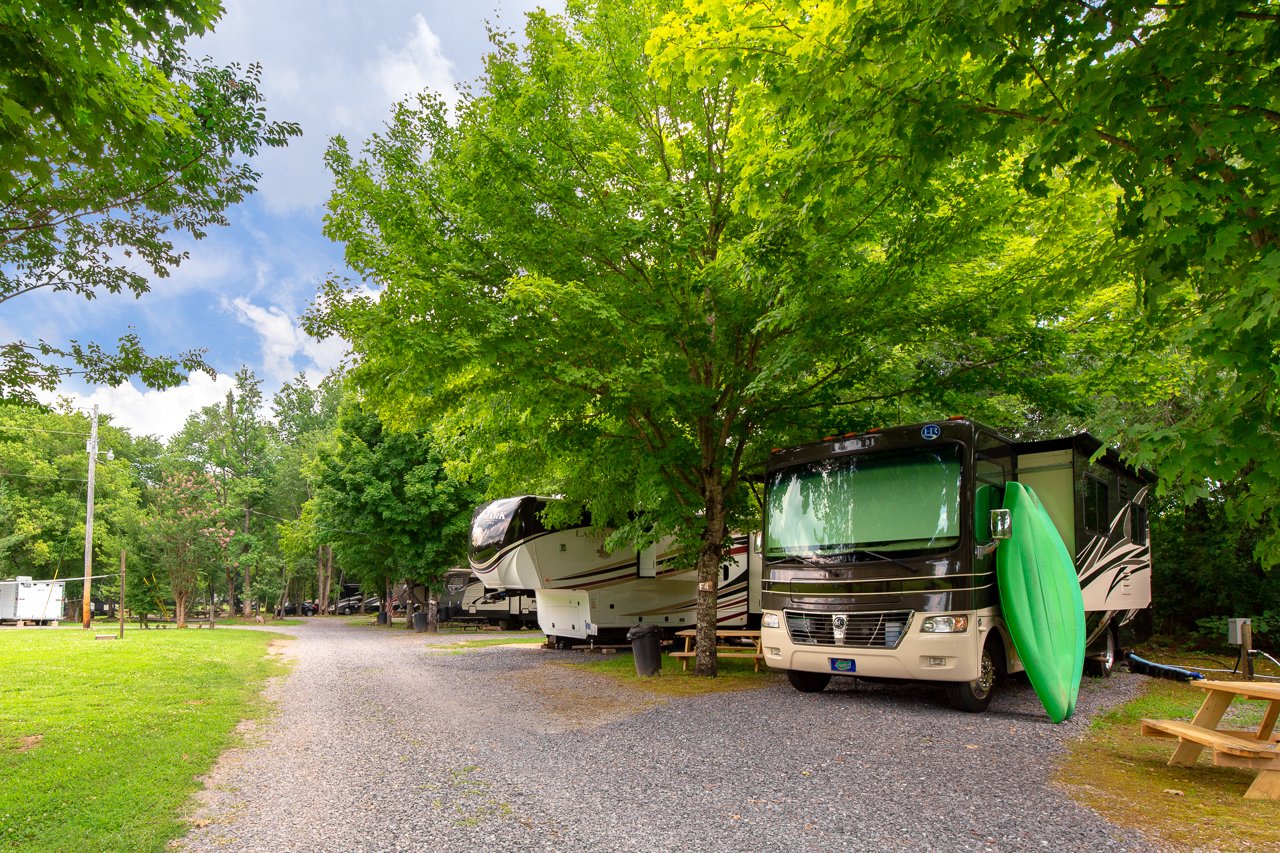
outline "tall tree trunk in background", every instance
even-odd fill
[[[438,596],[435,590],[429,588],[427,594],[427,610],[428,632],[437,633],[439,628],[439,615]]]
[[[251,587],[252,561],[249,559],[245,559],[244,574],[244,616],[248,617],[252,615],[251,608]],[[248,555],[248,538],[250,519],[250,508],[246,504],[244,514],[243,532],[246,538],[246,545],[243,554],[246,558]]]
[[[237,565],[230,561],[229,555],[223,555],[228,558],[225,567],[225,572],[227,587],[227,593],[226,604],[228,617],[235,616],[234,594],[236,575],[234,570]]]
[[[331,545],[325,545],[326,561],[326,603],[332,603],[333,597],[333,589],[335,577],[334,570],[334,565],[333,550]],[[341,591],[341,584],[342,578],[339,576],[339,596]],[[328,607],[326,607],[326,612],[328,611]]]
[[[325,566],[323,549],[323,545],[317,545],[317,605],[321,613],[327,612],[327,589],[325,581]]]

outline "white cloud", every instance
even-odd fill
[[[346,343],[339,338],[331,337],[318,342],[309,336],[287,312],[276,306],[261,307],[241,297],[228,303],[240,322],[250,327],[259,335],[262,354],[262,369],[268,384],[277,387],[293,378],[298,372],[295,362],[295,357],[304,356],[311,362],[307,367],[323,375],[338,364],[347,350]]]
[[[390,102],[397,102],[429,90],[442,96],[451,106],[456,100],[454,64],[443,55],[439,38],[421,15],[417,13],[414,17],[414,30],[403,45],[395,51],[386,51],[374,65],[374,75],[380,84],[385,98]]]
[[[166,440],[180,430],[189,415],[208,405],[223,401],[228,391],[234,388],[234,376],[222,373],[215,380],[203,373],[192,373],[188,382],[178,387],[161,391],[141,390],[131,383],[115,387],[98,387],[88,395],[62,390],[56,395],[50,395],[46,402],[53,403],[55,397],[68,397],[76,408],[87,410],[96,404],[101,415],[110,415],[114,425],[126,428],[135,435],[155,435]]]

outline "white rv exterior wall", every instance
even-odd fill
[[[60,619],[62,615],[65,581],[34,581],[29,577],[20,577],[15,580],[0,582],[0,620],[37,621],[51,621]]]

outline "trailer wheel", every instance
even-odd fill
[[[822,692],[828,685],[831,679],[829,674],[790,670],[786,670],[786,674],[791,685],[797,690],[804,693],[815,693]]]
[[[1086,658],[1084,664],[1085,674],[1093,677],[1106,678],[1112,674],[1118,656],[1119,648],[1115,633],[1109,626],[1106,631],[1106,643],[1105,650],[1100,654]]]
[[[976,680],[967,682],[954,682],[945,684],[948,702],[953,709],[973,713],[984,712],[989,706],[1000,671],[1000,665],[989,641],[983,648],[979,676]]]

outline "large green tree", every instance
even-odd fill
[[[226,223],[225,211],[252,192],[259,176],[248,160],[264,146],[281,146],[301,131],[296,124],[267,119],[256,67],[221,67],[187,56],[185,40],[208,31],[223,11],[218,0],[161,0],[157,2],[47,0],[4,4],[0,14],[0,172],[0,305],[40,288],[92,300],[103,293],[146,294],[155,278],[165,277],[188,256],[173,243],[176,233],[202,238],[209,227]],[[113,353],[91,342],[0,341],[0,396],[31,399],[34,389],[52,390],[64,376],[80,371],[93,383],[119,384],[133,374],[157,389],[177,385],[192,369],[209,369],[197,350],[175,357],[146,355],[136,333],[123,335]]]
[[[1033,204],[1019,204],[1012,175],[960,157],[922,182],[903,182],[875,148],[859,151],[837,196],[777,182],[781,171],[803,166],[762,114],[750,109],[755,83],[679,72],[656,81],[644,45],[652,27],[675,3],[571,3],[564,18],[532,14],[523,51],[499,34],[478,95],[463,102],[452,125],[442,104],[427,97],[397,108],[386,132],[373,138],[358,159],[339,138],[328,155],[336,180],[326,231],[346,244],[349,265],[383,288],[376,299],[332,283],[311,323],[315,332],[341,331],[360,355],[354,374],[371,404],[397,423],[435,426],[450,454],[506,491],[564,494],[564,512],[575,516],[585,504],[597,524],[614,526],[616,545],[677,535],[699,576],[697,672],[714,675],[715,585],[730,528],[749,529],[760,518],[744,482],[773,445],[947,410],[1006,413],[1019,404],[1054,409],[1072,403],[1063,353],[1100,279],[1071,261],[1096,249],[1101,222],[1063,180]]]
[[[216,574],[218,567],[226,561],[225,551],[236,534],[221,521],[215,480],[207,474],[171,470],[152,488],[153,514],[146,522],[145,529],[150,548],[174,602],[177,627],[185,629],[187,612],[195,594]]]
[[[386,428],[376,413],[349,396],[341,406],[336,430],[319,450],[311,471],[316,495],[303,516],[318,538],[333,547],[349,578],[358,578],[366,588],[379,590],[388,606],[391,584],[404,580],[430,586],[464,555],[472,510],[481,494],[467,482],[448,476],[442,454],[428,435]]]
[[[222,403],[210,405],[191,415],[169,444],[169,455],[189,470],[208,473],[212,476],[226,522],[239,531],[234,557],[225,565],[228,601],[233,600],[237,572],[242,572],[243,614],[250,615],[253,606],[252,579],[255,565],[263,555],[273,553],[274,544],[259,541],[264,537],[272,538],[275,528],[274,521],[261,518],[261,508],[268,498],[274,470],[279,456],[279,446],[265,417],[260,380],[246,367],[235,373],[235,384]]]
[[[1118,188],[1110,213],[1114,246],[1139,284],[1147,329],[1190,355],[1199,404],[1175,417],[1119,422],[1142,461],[1155,461],[1168,482],[1180,482],[1190,498],[1207,498],[1206,482],[1230,483],[1229,518],[1268,525],[1258,551],[1268,562],[1280,562],[1280,441],[1280,168],[1280,6],[1272,0],[1206,0],[1192,3],[1104,2],[961,4],[898,0],[862,5],[820,0],[689,0],[650,40],[665,73],[749,82],[758,92],[741,124],[745,131],[766,116],[786,129],[779,149],[757,151],[756,168],[794,165],[775,188],[799,187],[817,199],[834,199],[850,179],[849,159],[870,148],[882,152],[881,166],[919,183],[960,155],[984,159],[994,168],[1007,156],[1018,164],[1022,189],[1032,198],[1065,173],[1081,185]]]
[[[0,563],[3,576],[25,575],[40,578],[67,578],[73,580],[81,576],[85,528],[88,455],[84,446],[90,432],[89,418],[81,413],[18,406],[10,402],[0,404]],[[112,450],[113,462],[101,457],[96,468],[93,556],[96,565],[110,571],[121,549],[132,547],[140,510],[140,484],[130,464],[135,442],[125,431],[105,423],[99,429],[99,444],[102,451]],[[102,589],[113,588],[109,581]]]

